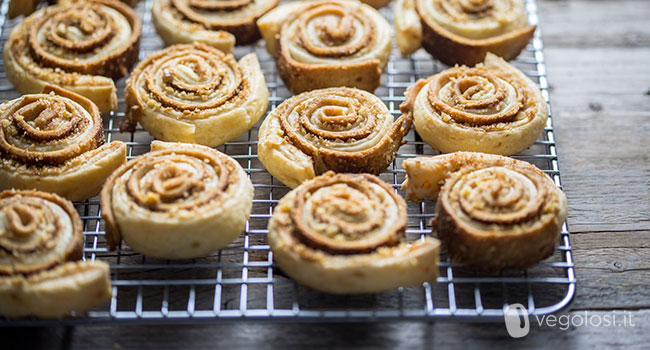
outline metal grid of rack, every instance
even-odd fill
[[[274,206],[289,190],[271,177],[256,157],[257,124],[252,130],[237,139],[217,148],[239,161],[254,183],[255,191],[253,210],[244,232],[226,248],[206,258],[176,261],[146,258],[123,244],[115,251],[109,251],[104,237],[104,224],[101,218],[98,198],[75,204],[84,223],[84,260],[101,259],[110,262],[114,296],[109,304],[86,313],[62,320],[0,320],[0,325],[26,325],[112,323],[172,323],[237,320],[281,321],[454,320],[487,322],[502,320],[504,304],[521,303],[533,316],[560,311],[571,302],[575,293],[576,280],[568,229],[565,223],[555,252],[551,257],[527,270],[507,271],[497,274],[487,274],[451,262],[443,252],[439,268],[440,276],[435,283],[426,283],[419,287],[402,288],[384,293],[352,296],[337,296],[320,293],[299,285],[277,268],[266,240],[266,227]],[[375,92],[397,118],[405,89],[416,81],[440,71],[446,67],[421,50],[409,58],[402,58],[395,49],[382,78],[382,86]],[[557,185],[561,186],[552,122],[550,117],[543,134],[531,148],[514,157],[533,163],[553,178]],[[532,42],[513,63],[538,84],[547,103],[549,98],[541,36],[538,29]],[[274,60],[268,55],[261,42],[253,46],[236,48],[235,56],[239,58],[249,52],[255,52],[260,60],[270,92],[269,111],[291,95],[278,77]],[[435,151],[411,131],[392,166],[380,176],[397,190],[406,176],[400,164],[406,158],[422,155],[435,155]],[[120,134],[117,126],[123,112],[117,112],[103,118],[107,140],[123,140],[128,146],[129,158],[148,151],[151,138],[144,130],[138,129],[135,134]],[[408,208],[409,218],[407,238],[415,239],[432,233],[429,223],[433,216],[435,202],[411,203]],[[163,47],[151,23],[151,0],[140,1],[137,10],[143,20],[143,31],[140,59]],[[1,46],[18,20],[7,20],[8,0],[4,0],[0,9]],[[20,97],[6,78],[4,68],[0,68],[0,97],[4,100]],[[530,23],[538,23],[536,0],[526,0]],[[123,91],[125,78],[118,81],[119,111],[124,111]],[[389,9],[381,9],[382,13],[391,21],[392,15]]]

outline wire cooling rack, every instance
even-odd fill
[[[531,315],[554,313],[566,307],[574,298],[576,281],[568,229],[565,223],[556,252],[548,259],[526,270],[505,271],[498,274],[487,274],[451,262],[443,252],[439,268],[440,276],[436,282],[377,294],[337,296],[320,293],[299,285],[277,268],[266,240],[267,224],[274,206],[288,189],[272,178],[256,156],[258,124],[251,131],[217,149],[237,159],[249,175],[255,187],[253,210],[245,231],[229,246],[208,257],[198,259],[175,261],[146,258],[123,244],[115,251],[108,251],[97,198],[75,204],[84,226],[84,260],[101,259],[110,262],[113,296],[109,304],[83,314],[60,320],[0,320],[0,325],[36,325],[106,323],[186,323],[234,320],[301,321],[437,320],[502,321],[505,304],[522,303]],[[385,102],[394,116],[399,117],[399,105],[404,99],[404,90],[418,79],[437,73],[446,67],[421,50],[409,58],[403,58],[394,50],[382,79],[382,86],[374,92]],[[531,148],[514,157],[533,163],[553,178],[557,185],[561,186],[552,122],[550,117],[543,134]],[[541,36],[538,29],[532,42],[513,63],[537,83],[547,103],[549,98]],[[254,51],[260,60],[270,92],[269,111],[291,95],[277,75],[275,62],[266,52],[261,41],[257,45],[236,48],[235,57]],[[435,151],[411,131],[392,166],[380,177],[398,190],[406,175],[400,164],[404,159],[421,155],[435,155]],[[121,134],[117,128],[122,112],[103,117],[107,140],[123,140],[128,146],[128,158],[147,152],[152,138],[141,128],[134,134]],[[413,240],[431,233],[429,222],[433,216],[435,203],[426,201],[418,203],[408,202],[409,223],[406,236]],[[143,31],[140,60],[163,46],[151,23],[151,0],[140,1],[137,10],[143,20]],[[5,42],[11,30],[20,21],[6,19],[8,0],[4,0],[0,9],[1,45]],[[7,80],[3,63],[0,69],[0,97],[4,100],[20,97]],[[536,0],[526,0],[530,23],[538,23]],[[124,111],[124,78],[118,82],[119,111]],[[391,21],[392,12],[382,8],[382,13]]]

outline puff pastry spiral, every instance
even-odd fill
[[[407,90],[405,102],[399,107],[406,116],[412,116],[414,125],[423,140],[441,152],[470,151],[508,155],[512,155],[530,147],[544,130],[549,114],[547,104],[537,86],[519,70],[498,57],[488,53],[484,63],[471,68],[465,66],[450,68],[426,79],[421,80]]]
[[[10,317],[38,316],[43,317],[60,317],[75,311],[84,311],[110,298],[111,294],[107,264],[99,262],[68,262],[80,259],[83,248],[82,223],[72,203],[54,194],[35,191],[5,191],[0,193],[0,315]]]
[[[483,60],[488,51],[510,60],[518,56],[533,37],[536,26],[529,25],[523,0],[398,0],[395,6],[395,29],[397,43],[401,53],[406,56],[412,53],[422,46],[437,59],[449,65],[460,64],[473,65]]]
[[[278,72],[290,91],[296,93],[323,88],[345,86],[358,88],[372,92],[380,85],[380,76],[388,61],[391,45],[390,25],[374,8],[354,0],[318,0],[316,1],[301,1],[284,4],[266,14],[257,23],[270,53],[277,58]]]
[[[152,11],[152,19],[157,31],[167,45],[186,43],[201,42],[207,44],[227,53],[231,53],[235,44],[241,45],[253,43],[261,37],[255,23],[257,19],[277,5],[280,0],[154,0]]]
[[[92,102],[81,96],[53,86],[46,86],[41,94],[27,95],[0,105],[0,190],[9,189],[35,189],[56,193],[74,201],[84,200],[98,194],[105,180],[113,170],[126,161],[126,145],[117,141],[106,144],[104,140],[101,117],[97,108]]]
[[[123,239],[136,251],[144,255],[163,258],[178,259],[205,256],[225,246],[237,237],[244,229],[252,207],[253,187],[245,172],[235,160],[211,148],[205,146],[154,141],[151,146],[152,151],[131,160],[115,171],[103,186],[101,202],[102,215],[106,223],[107,239],[112,249]]]
[[[427,158],[412,158],[403,162],[408,177],[401,187],[407,191],[407,198],[414,200],[432,198],[437,201],[436,216],[432,222],[433,229],[445,245],[452,260],[487,270],[496,271],[509,268],[524,268],[544,259],[552,254],[567,214],[566,198],[549,177],[530,163],[502,156],[470,152],[458,152]]]
[[[226,55],[216,49],[200,43],[175,45],[154,54],[138,64],[127,81],[125,94],[126,108],[125,116],[119,125],[122,131],[134,131],[138,121],[151,134],[158,139],[165,141],[196,143],[209,146],[220,145],[237,137],[251,128],[266,111],[269,93],[257,57],[251,53],[241,58],[238,63],[231,55]]]
[[[276,261],[282,270],[297,281],[316,290],[338,294],[371,293],[435,280],[437,273],[439,242],[432,238],[410,242],[404,242],[404,235],[407,224],[406,203],[391,187],[373,175],[363,174],[336,174],[329,172],[312,180],[306,182],[283,197],[278,204],[269,223],[268,240]]]
[[[137,61],[141,32],[141,23],[135,12],[125,4],[115,0],[86,0],[51,6],[35,12],[14,28],[4,47],[3,53],[7,77],[18,91],[25,94],[39,93],[47,83],[65,88],[88,98],[96,104],[102,113],[106,113],[117,108],[116,88],[113,80],[125,75],[130,67]]]
[[[402,139],[408,133],[411,123],[410,115],[402,116],[395,121],[383,102],[377,97],[367,92],[351,88],[330,88],[303,93],[286,100],[270,113],[261,125],[259,132],[258,157],[272,175],[288,186],[294,188],[304,181],[330,170],[338,172],[364,172],[378,174],[384,171],[394,159],[398,149],[403,143]]]

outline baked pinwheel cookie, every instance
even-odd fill
[[[32,14],[12,30],[3,50],[5,68],[8,78],[17,90],[24,94],[37,94],[48,84],[56,85],[86,97],[95,103],[103,114],[117,108],[116,88],[113,80],[122,77],[137,60],[141,33],[141,22],[132,8],[116,0],[84,0],[73,2],[69,2],[44,8]]]
[[[126,145],[118,141],[105,144],[101,117],[98,109],[91,101],[77,94],[52,86],[46,86],[41,94],[25,95],[20,98],[2,103],[0,107],[0,190],[11,189],[34,189],[56,193],[74,201],[85,200],[98,194],[106,178],[120,165],[126,161]]]
[[[134,250],[144,255],[162,258],[179,259],[205,256],[225,246],[237,237],[244,229],[252,208],[253,185],[237,161],[214,149],[198,145],[154,141],[151,145],[151,152],[138,156],[117,169],[106,182],[101,193],[102,216],[106,223],[106,237],[112,250],[123,238]]]
[[[194,143],[210,146],[220,145],[237,137],[250,129],[261,117],[267,109],[269,94],[257,56],[252,53],[244,56],[237,62],[233,57],[205,44],[175,45],[153,54],[138,64],[127,81],[125,93],[126,109],[124,118],[120,123],[120,130],[134,132],[138,122],[151,134],[158,139],[164,141]]]
[[[428,198],[437,199],[436,216],[432,222],[433,230],[445,245],[451,260],[473,266],[483,270],[496,271],[511,268],[525,268],[552,255],[567,214],[566,197],[548,176],[530,163],[502,156],[470,152],[459,152],[438,156],[407,159],[403,164],[408,177],[401,187],[407,191],[407,198],[411,200],[422,200]]]
[[[0,192],[0,316],[17,317],[35,316],[49,318],[64,316],[74,311],[84,311],[110,299],[111,293],[108,264],[100,262],[73,262],[81,258],[83,247],[82,223],[72,203],[54,194],[35,191],[12,191]]]
[[[508,60],[516,58],[533,37],[536,26],[529,24],[523,0],[398,0],[394,7],[396,41],[402,55],[408,56],[422,46],[437,59],[448,65],[460,64],[473,65],[482,61],[487,53],[491,52]]]
[[[10,19],[12,19],[21,15],[26,16],[31,14],[36,11],[37,7],[41,0],[9,0],[8,10],[7,14]],[[60,4],[72,3],[85,0],[48,0],[47,2],[51,4],[57,3]],[[120,0],[132,6],[135,6],[139,0]],[[385,0],[378,0],[383,1]]]
[[[259,130],[258,157],[272,175],[289,187],[294,188],[304,181],[331,170],[338,172],[367,173],[378,174],[382,172],[391,164],[411,125],[411,115],[405,115],[395,120],[383,102],[371,93],[352,88],[339,87],[312,91],[300,94],[284,101],[266,117]]]
[[[405,116],[412,118],[415,127],[422,139],[440,152],[471,151],[507,155],[511,155],[524,150],[531,146],[543,131],[549,115],[547,104],[536,84],[516,68],[497,56],[488,53],[484,63],[471,68],[464,66],[450,68],[428,78],[420,80],[406,91],[406,101],[399,107]]]
[[[236,0],[216,1],[194,0],[154,0],[152,11],[152,19],[158,33],[162,38],[166,45],[200,42],[214,47],[226,53],[232,52],[234,45],[241,45],[253,43],[261,37],[255,21],[277,5],[280,0]]]
[[[374,176],[366,174],[336,174],[330,172],[306,182],[283,197],[276,207],[269,223],[268,239],[275,260],[285,273],[300,283],[317,290],[330,293],[341,294],[372,293],[434,281],[438,274],[439,242],[431,237],[407,243],[404,238],[407,221],[406,203],[390,186]]]
[[[355,0],[318,0],[292,2],[282,5],[260,18],[257,23],[269,53],[277,58],[278,73],[290,91],[297,93],[316,89],[345,86],[357,88],[373,92],[380,84],[380,76],[388,61],[391,47],[390,25],[379,12],[367,5]]]

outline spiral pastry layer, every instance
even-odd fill
[[[85,200],[98,194],[105,180],[113,170],[126,161],[126,146],[120,142],[104,143],[102,120],[97,108],[91,101],[77,94],[52,86],[46,86],[41,94],[27,95],[0,105],[0,190],[9,189],[35,189],[56,193],[74,201]]]
[[[21,15],[28,16],[35,12],[39,3],[42,1],[40,0],[9,0],[9,3],[7,15],[10,19],[12,19]],[[63,4],[68,4],[76,2],[81,0],[48,0],[48,3],[52,4],[56,3]],[[131,7],[136,6],[139,0],[120,0],[123,2],[129,4]]]
[[[87,97],[97,105],[102,113],[106,113],[117,108],[116,88],[113,80],[125,75],[130,67],[137,61],[141,32],[141,23],[135,12],[128,6],[116,0],[86,0],[72,3],[51,6],[38,11],[28,17],[12,31],[3,51],[7,76],[17,90],[25,94],[39,93],[45,85],[50,84],[61,87]]]
[[[269,223],[268,240],[276,261],[282,270],[297,281],[316,290],[339,294],[369,293],[393,289],[402,286],[409,286],[435,280],[437,273],[439,242],[432,238],[411,242],[405,242],[404,235],[407,224],[407,210],[405,201],[388,185],[375,176],[367,174],[338,174],[328,172],[323,175],[306,182],[283,197],[278,204]]]
[[[345,86],[358,88],[373,92],[380,84],[380,76],[388,61],[391,45],[390,25],[375,9],[356,0],[319,0],[293,2],[282,5],[260,18],[257,24],[266,42],[267,51],[277,58],[278,72],[290,91],[296,93],[323,88]]]
[[[131,160],[115,171],[103,187],[101,201],[102,215],[106,222],[107,239],[111,248],[115,248],[122,238],[136,251],[144,255],[163,258],[178,259],[205,256],[225,246],[237,237],[244,229],[252,207],[253,187],[245,172],[235,160],[211,148],[205,146],[155,141],[151,145],[152,151]]]
[[[502,156],[470,152],[458,152],[429,158],[416,158],[405,160],[403,165],[408,177],[402,186],[407,192],[407,198],[414,200],[432,198],[437,201],[436,216],[432,222],[433,229],[446,246],[450,257],[455,261],[491,271],[497,271],[510,268],[525,268],[552,255],[567,214],[567,206],[565,194],[558,189],[550,178],[532,164]]]
[[[256,54],[249,54],[241,58],[238,63],[231,55],[226,55],[216,49],[200,43],[183,45],[175,45],[154,54],[138,64],[127,81],[125,94],[126,108],[125,116],[119,126],[122,131],[134,131],[138,122],[151,134],[158,139],[165,141],[196,143],[209,146],[220,145],[237,137],[250,129],[261,117],[267,109],[269,93]]]
[[[460,64],[473,65],[482,61],[487,53],[491,52],[508,60],[515,59],[533,37],[536,26],[529,25],[523,0],[399,0],[395,7],[395,26],[397,43],[402,55],[407,56],[422,46],[437,59],[449,65]]]
[[[226,53],[231,53],[235,44],[241,45],[253,43],[261,37],[255,21],[277,5],[280,0],[154,0],[152,11],[152,19],[157,31],[167,45],[186,43],[200,42],[214,47]]]
[[[259,130],[258,157],[270,173],[287,186],[294,188],[304,181],[331,170],[336,172],[369,173],[378,174],[384,171],[394,159],[396,154],[411,126],[410,116],[406,115],[395,121],[383,102],[377,97],[367,92],[351,88],[330,88],[303,93],[284,101],[266,117]]]
[[[110,282],[108,276],[108,266],[102,263],[70,262],[81,258],[83,247],[82,223],[72,203],[54,194],[36,191],[12,191],[0,192],[0,315],[11,317],[35,316],[44,317],[59,317],[74,311],[84,311],[110,298]]]
[[[547,104],[537,86],[520,71],[495,55],[488,53],[484,63],[471,68],[465,66],[450,68],[426,79],[420,80],[406,91],[406,100],[400,107],[403,114],[412,118],[415,128],[425,142],[441,152],[470,151],[507,155],[515,154],[530,147],[544,130],[549,114]]]

